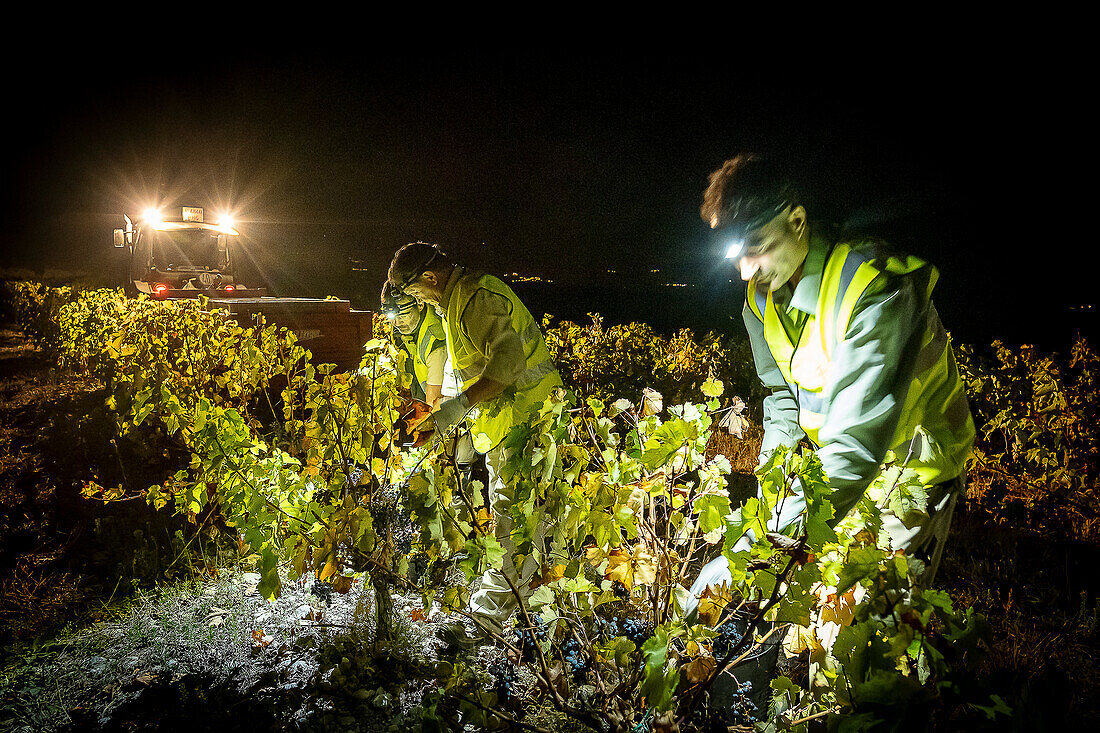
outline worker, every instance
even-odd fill
[[[405,364],[406,373],[412,377],[410,388],[413,397],[426,403],[431,407],[436,407],[444,397],[444,386],[448,364],[445,334],[440,317],[434,310],[409,295],[397,295],[387,280],[383,286],[381,295],[382,313],[393,323],[394,341],[406,353]],[[451,396],[458,393],[452,391]]]
[[[495,277],[455,264],[440,248],[420,241],[403,246],[395,255],[388,272],[391,288],[434,306],[442,314],[448,352],[462,391],[455,397],[443,400],[429,418],[438,434],[446,434],[463,420],[469,420],[476,447],[484,454],[489,479],[488,494],[495,523],[495,535],[506,552],[502,571],[490,569],[484,573],[479,590],[471,596],[470,609],[476,628],[472,636],[455,624],[444,630],[445,637],[460,644],[471,644],[502,633],[503,625],[519,601],[512,589],[512,583],[524,597],[539,565],[540,548],[532,548],[518,572],[513,565],[512,519],[509,513],[513,492],[499,477],[507,456],[502,442],[514,426],[525,423],[537,411],[554,388],[563,385],[537,322],[509,286]]]
[[[762,461],[779,446],[795,447],[804,437],[815,447],[830,486],[835,525],[853,509],[880,472],[888,450],[906,467],[915,471],[928,491],[927,519],[911,528],[884,508],[883,523],[894,550],[919,557],[926,567],[916,584],[927,587],[936,574],[956,500],[964,490],[964,463],[976,433],[948,337],[930,297],[939,275],[935,267],[915,257],[892,253],[880,242],[833,235],[828,227],[810,221],[804,201],[789,176],[768,160],[744,154],[730,160],[711,174],[700,212],[748,285],[743,315],[758,376],[771,394],[764,399]],[[731,582],[727,559],[722,555],[702,568],[688,597],[688,619],[694,619],[698,597],[709,587]],[[784,502],[775,528],[780,531],[798,523],[806,507],[801,495]],[[755,539],[751,532],[737,542],[733,552],[749,549]]]

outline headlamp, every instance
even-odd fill
[[[382,312],[385,317],[390,320],[395,320],[399,315],[408,313],[418,308],[418,304],[415,298],[406,294],[400,292],[387,281],[383,288],[381,296],[382,306]]]
[[[762,203],[758,198],[739,201],[727,218],[732,223],[717,225],[717,231],[724,239],[724,259],[736,259],[746,254],[746,244],[745,239],[748,233],[762,227],[790,206],[789,202],[785,197],[769,203]],[[747,215],[754,210],[758,211],[753,215]]]

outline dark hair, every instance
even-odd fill
[[[388,281],[396,287],[403,287],[410,278],[414,278],[427,270],[438,271],[450,264],[449,257],[436,245],[418,241],[403,246],[395,254],[388,271]]]
[[[384,283],[381,291],[380,300],[383,314],[396,314],[400,312],[414,309],[419,307],[416,300],[411,296],[397,292],[396,288],[387,279]]]
[[[750,229],[761,225],[774,216],[786,206],[795,206],[802,203],[802,196],[796,189],[789,175],[778,165],[772,161],[752,154],[742,154],[724,162],[722,166],[711,174],[700,211],[702,218],[713,228],[729,228]]]

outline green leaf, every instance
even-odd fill
[[[278,572],[278,560],[269,543],[265,544],[261,551],[260,581],[257,588],[261,595],[268,601],[274,601],[281,593],[281,582]]]
[[[680,678],[679,668],[674,660],[670,660],[668,652],[669,638],[667,630],[658,626],[653,636],[643,644],[642,651],[644,662],[644,677],[640,690],[646,698],[647,704],[658,711],[668,710]]]
[[[484,433],[478,433],[474,438],[473,444],[476,451],[482,454],[488,453],[493,447],[491,438]]]
[[[982,712],[991,720],[995,719],[998,714],[1008,716],[1012,714],[1013,708],[1007,705],[1000,696],[993,694],[990,698],[991,705],[982,705],[975,703],[970,703],[971,707]]]
[[[701,391],[706,397],[713,398],[720,397],[724,392],[724,385],[721,380],[709,379],[701,385]]]
[[[855,548],[850,551],[846,562],[841,570],[837,588],[838,595],[846,592],[862,580],[877,574],[879,569],[879,562],[886,556],[885,552],[875,547],[864,547],[862,548]]]
[[[646,443],[641,460],[648,470],[653,471],[667,464],[673,455],[690,440],[694,440],[698,435],[696,426],[679,418],[674,418],[659,426]]]
[[[705,534],[725,525],[726,518],[730,513],[730,504],[729,497],[715,494],[707,494],[696,500],[694,509],[698,516],[699,530]]]

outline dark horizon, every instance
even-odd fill
[[[743,297],[744,285],[714,253],[698,208],[708,174],[734,153],[754,151],[795,163],[810,194],[811,217],[856,225],[940,266],[936,300],[947,327],[967,340],[1042,341],[1088,312],[1070,310],[1094,297],[1072,287],[1050,288],[1039,316],[1031,292],[1036,268],[1048,278],[1096,266],[1095,248],[1051,229],[1063,260],[1034,263],[1036,220],[1046,221],[1062,195],[1047,168],[1075,138],[1072,121],[1056,134],[1047,124],[1056,93],[1036,81],[1028,89],[1032,103],[1022,107],[1020,81],[1007,69],[976,84],[977,68],[806,67],[785,87],[773,75],[725,72],[710,58],[636,60],[628,69],[611,59],[558,62],[512,59],[387,61],[303,56],[273,60],[257,57],[140,72],[123,62],[96,61],[90,74],[16,80],[37,113],[16,118],[17,147],[7,165],[2,266],[96,272],[108,267],[110,230],[153,198],[181,205],[234,205],[255,269],[287,295],[337,294],[372,308],[392,251],[415,239],[439,243],[459,261],[495,273],[536,274],[575,291],[599,294],[608,269],[626,281],[644,281],[657,268],[672,281],[693,282],[701,294],[683,305],[657,285],[641,310],[723,308]],[[695,313],[697,322],[727,323],[727,317]],[[351,259],[376,272],[352,276]]]

